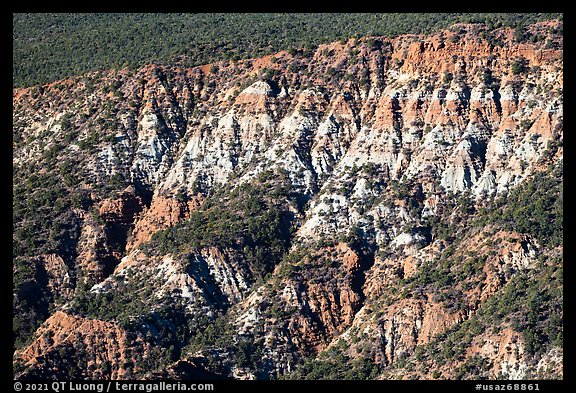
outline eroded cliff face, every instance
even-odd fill
[[[109,345],[75,370],[77,377],[127,378],[163,368],[155,364],[128,368],[118,365],[130,360],[123,346],[115,358],[104,333],[145,354],[169,344],[176,348],[167,357],[175,362],[170,375],[192,363],[193,372],[248,378],[296,377],[306,358],[322,362],[326,354],[337,352],[348,359],[367,359],[378,367],[371,378],[437,378],[476,358],[485,359],[487,377],[534,378],[527,370],[536,358],[527,352],[519,332],[505,323],[500,333],[478,333],[461,359],[447,366],[430,359],[429,370],[416,373],[405,368],[421,352],[465,324],[519,274],[535,268],[538,256],[547,255],[533,237],[499,228],[458,232],[459,240],[438,236],[433,219],[455,216],[446,200],[462,196],[478,207],[515,189],[533,174],[563,162],[563,80],[562,37],[550,30],[558,23],[543,23],[530,28],[544,33],[553,45],[516,43],[507,28],[491,32],[504,43],[496,47],[481,37],[482,25],[461,25],[431,36],[361,39],[322,45],[309,57],[283,52],[263,58],[186,69],[154,65],[137,70],[93,74],[39,88],[14,90],[14,120],[19,142],[14,145],[14,166],[49,160],[48,152],[57,147],[56,164],[75,156],[79,178],[69,188],[87,190],[89,203],[74,210],[81,227],[72,253],[42,256],[48,279],[47,286],[67,311],[57,311],[38,329],[31,344],[15,353],[20,375],[47,376],[53,366],[62,370],[57,351],[79,351],[65,336],[76,333],[89,348]],[[255,228],[238,229],[236,242],[218,245],[226,228],[206,221],[201,228],[212,237],[177,244],[169,234],[184,230],[193,212],[203,211],[204,201],[220,200],[222,211],[230,207],[220,192],[232,194],[271,173],[280,173],[288,191],[274,190],[270,199],[281,201],[277,224],[286,227],[291,237],[283,258],[268,258],[243,234]],[[206,325],[224,320],[233,329],[228,342],[207,346]],[[550,348],[540,359],[539,370],[553,369],[552,376],[561,378],[561,349]],[[199,320],[184,333],[166,327],[179,320]],[[89,304],[105,301],[119,308],[104,311],[78,304],[78,298]],[[451,264],[428,280],[444,260]],[[251,361],[246,348],[258,352],[259,359]],[[145,245],[163,245],[160,252],[151,252]],[[451,278],[436,289],[429,282]],[[79,309],[91,311],[89,316],[76,315]],[[139,329],[129,323],[141,321]],[[52,332],[52,345],[45,339]]]
[[[120,81],[119,94],[98,95],[96,102],[83,93],[82,79],[69,82],[80,110],[107,102],[115,104],[119,123],[115,141],[103,144],[88,166],[93,177],[123,171],[136,183],[162,193],[174,194],[178,191],[192,195],[193,187],[209,187],[226,182],[233,172],[249,177],[269,166],[280,166],[289,171],[294,183],[310,193],[316,192],[329,176],[338,181],[349,166],[376,163],[388,171],[391,179],[403,177],[423,179],[425,175],[439,180],[446,190],[494,193],[515,185],[529,173],[561,126],[562,112],[562,51],[514,43],[507,32],[502,32],[507,45],[492,47],[476,35],[478,27],[471,25],[455,44],[451,39],[456,33],[446,32],[441,45],[439,36],[378,39],[371,47],[361,40],[321,45],[312,58],[298,58],[283,52],[267,59],[218,64],[218,73],[207,73],[201,68],[183,69],[152,66],[128,75],[125,71],[104,76],[104,80]],[[61,102],[46,103],[26,90],[17,92],[18,119],[29,124],[24,134],[57,134],[62,132],[59,120],[65,112],[69,97],[61,97]],[[15,163],[40,153],[33,143],[15,154]],[[512,72],[514,62],[523,58],[522,71]],[[48,105],[59,106],[64,112],[50,111]],[[131,99],[118,103],[118,95]],[[88,134],[91,128],[85,127],[81,134]],[[30,113],[34,105],[41,107]],[[66,150],[75,150],[72,143]]]
[[[142,338],[128,332],[113,323],[69,315],[61,311],[56,311],[36,333],[38,338],[23,350],[16,353],[19,365],[24,370],[20,378],[87,378],[98,377],[102,379],[128,379],[134,375],[130,372],[125,367],[133,368],[136,373],[142,367],[138,364],[150,357],[151,347]]]
[[[153,197],[150,205],[135,222],[135,226],[126,246],[126,252],[138,247],[141,244],[149,240],[155,232],[165,229],[172,226],[178,222],[189,217],[190,211],[196,210],[201,203],[202,199],[200,195],[188,201],[179,200],[175,198],[166,197],[159,195]]]

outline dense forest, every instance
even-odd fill
[[[562,19],[562,14],[478,13],[397,13],[391,14],[367,13],[336,14],[332,13],[310,14],[257,14],[241,13],[219,14],[127,14],[13,14],[13,84],[15,88],[42,84],[99,69],[135,67],[151,63],[175,63],[187,66],[205,64],[220,60],[234,60],[265,55],[281,50],[311,49],[321,43],[363,36],[393,36],[409,33],[428,33],[445,28],[454,23],[487,23],[489,27],[509,26],[517,29],[519,39],[531,39],[522,33],[525,25],[543,20]]]

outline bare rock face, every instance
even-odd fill
[[[472,345],[470,355],[478,354],[483,357],[493,361],[492,376],[499,376],[512,380],[521,380],[526,378],[528,368],[525,357],[525,349],[522,336],[511,329],[506,329],[497,335],[493,335],[486,337],[482,340],[485,343],[479,348]]]
[[[538,375],[550,375],[555,376],[560,379],[563,379],[563,349],[558,347],[550,349],[547,353],[546,352],[538,363],[537,368]]]
[[[206,248],[185,257],[175,257],[171,255],[157,256],[148,256],[141,251],[136,249],[126,256],[107,279],[92,287],[91,291],[95,293],[107,293],[121,291],[122,287],[128,284],[134,286],[145,285],[155,298],[143,299],[147,302],[157,301],[157,303],[178,301],[185,305],[192,314],[199,312],[212,313],[218,310],[225,309],[245,298],[253,279],[251,274],[244,261],[228,250],[221,251],[215,248]],[[145,284],[140,283],[141,279],[147,281]]]
[[[267,110],[268,98],[274,94],[272,87],[265,81],[257,81],[242,91],[237,97],[235,101],[236,105],[248,107],[253,114]]]
[[[408,301],[404,303],[401,303],[389,313],[389,317],[381,319],[380,324],[385,341],[384,353],[389,363],[393,362],[395,358],[398,358],[414,351],[416,345],[425,344],[438,334],[443,332],[463,319],[462,315],[458,313],[452,314],[446,311],[441,305],[421,302]]]
[[[320,250],[322,257],[341,265],[341,278],[337,281],[322,279],[317,283],[311,282],[306,285],[305,294],[301,301],[306,304],[310,311],[319,321],[323,327],[323,332],[329,336],[337,335],[352,323],[354,316],[361,306],[361,300],[362,296],[356,283],[361,273],[360,258],[346,243],[339,243],[332,249]]]
[[[120,253],[114,251],[107,245],[106,236],[103,226],[97,223],[92,218],[87,218],[84,222],[79,242],[79,254],[76,262],[79,270],[82,274],[83,280],[99,281],[106,277],[113,269],[116,261],[121,257]]]
[[[519,271],[533,268],[536,261],[538,246],[534,240],[529,237],[503,231],[495,234],[495,239],[502,245],[497,254],[487,259],[486,264],[483,269],[486,276],[485,283],[480,295],[480,301],[484,301],[492,296],[508,281]],[[486,248],[482,251],[486,252]]]
[[[46,273],[47,284],[50,291],[55,299],[68,300],[73,293],[74,285],[74,278],[70,269],[59,255],[55,254],[49,254],[47,255],[43,255],[39,257],[39,262]]]
[[[331,341],[351,326],[362,304],[363,296],[361,289],[362,261],[360,256],[345,243],[339,243],[331,247],[327,247],[316,251],[299,262],[305,266],[314,267],[313,270],[299,272],[300,268],[290,268],[289,273],[282,269],[275,271],[277,278],[272,286],[262,286],[234,308],[234,326],[240,334],[253,334],[262,342],[265,361],[271,366],[270,373],[278,375],[284,372],[290,372],[300,357],[298,351],[319,352],[326,349]]]
[[[19,379],[32,378],[45,378],[48,372],[53,376],[95,379],[119,379],[128,378],[133,374],[127,371],[124,364],[129,364],[137,374],[139,367],[133,364],[139,359],[147,358],[151,349],[150,345],[145,343],[140,337],[136,337],[113,323],[69,315],[61,311],[56,311],[36,333],[36,340],[24,349],[15,353],[14,360],[27,368],[25,372],[15,377]],[[83,363],[67,365],[65,358],[61,358],[59,354],[67,352],[71,357],[68,361],[74,362],[74,359],[82,359]]]
[[[107,277],[119,263],[125,251],[128,232],[133,226],[136,219],[145,206],[142,199],[134,193],[134,189],[126,189],[116,197],[107,199],[101,202],[98,213],[97,219],[90,216],[85,217],[79,242],[79,252],[77,263],[84,279],[98,282]]]
[[[358,339],[353,336],[362,335],[369,342],[373,359],[379,364],[390,365],[413,353],[417,346],[425,345],[431,341],[438,335],[464,320],[465,316],[460,312],[450,312],[441,304],[414,299],[407,299],[395,303],[384,311],[375,315],[371,307],[365,306],[357,313],[354,322],[349,329],[330,345],[337,345],[340,341],[344,342],[347,348],[347,352],[353,356],[358,356],[362,351],[359,347],[366,344],[357,344]]]
[[[201,202],[201,197],[195,198],[188,201],[184,201],[173,198],[157,195],[153,197],[150,207],[146,209],[141,213],[127,242],[126,253],[137,247],[142,243],[148,241],[155,232],[165,229],[189,217],[189,213],[198,208]]]
[[[115,225],[123,228],[127,228],[132,225],[137,215],[142,211],[144,204],[141,198],[134,194],[134,189],[121,192],[117,197],[104,200],[101,204],[99,210],[99,216],[103,218],[107,225]]]

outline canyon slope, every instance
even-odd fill
[[[192,68],[155,64],[134,70],[96,72],[46,85],[13,90],[14,344],[14,377],[20,379],[53,378],[96,379],[164,378],[265,379],[563,379],[563,173],[563,23],[551,20],[525,28],[540,40],[517,42],[511,28],[489,29],[481,24],[460,24],[434,34],[360,38],[320,45],[313,53],[291,50],[257,59],[221,62]]]

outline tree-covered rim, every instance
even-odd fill
[[[486,23],[489,29],[501,27],[521,28],[526,25],[545,20],[562,19],[562,13],[292,13],[288,14],[268,13],[157,14],[149,13],[113,13],[51,14],[29,13],[25,14],[13,14],[13,87],[25,87],[47,83],[100,69],[135,67],[156,62],[192,66],[223,60],[236,60],[262,56],[282,50],[305,48],[311,49],[320,44],[355,37],[429,33],[446,28],[455,23]]]

